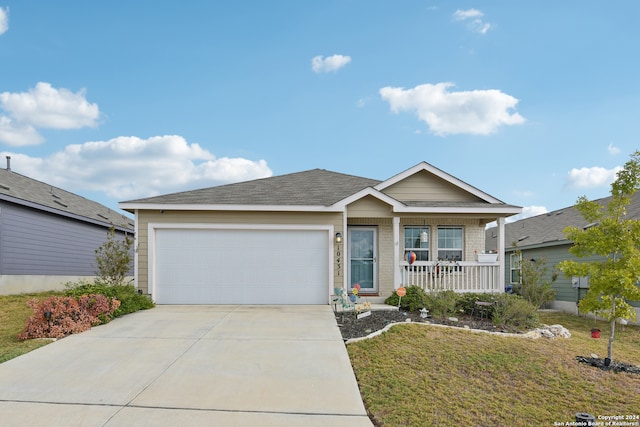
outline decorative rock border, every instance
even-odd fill
[[[508,333],[484,330],[480,329],[473,329],[466,327],[460,327],[427,322],[408,322],[401,322],[391,323],[382,329],[363,337],[354,338],[346,340],[344,344],[349,344],[373,338],[380,335],[397,325],[409,324],[413,324],[461,330],[465,330],[476,333],[483,333],[506,337],[512,337],[532,339],[547,338],[571,338],[571,333],[561,325],[553,325],[551,326],[543,325],[539,328],[537,328],[524,334]]]

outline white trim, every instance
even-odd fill
[[[138,231],[139,223],[138,217],[139,211],[135,209],[134,218],[135,218],[134,223],[134,287],[137,291],[138,288],[139,280],[138,274],[139,275],[138,269],[139,269],[138,247],[139,243],[139,235]]]
[[[415,166],[388,179],[379,184],[374,187],[377,190],[382,190],[415,174],[421,171],[426,171],[484,200],[491,203],[503,203],[503,202],[488,194],[441,170],[423,161]]]
[[[521,207],[499,205],[497,206],[493,206],[481,207],[407,207],[400,209],[394,209],[394,212],[401,213],[429,213],[458,214],[517,214],[523,212]]]
[[[398,289],[401,285],[402,277],[400,269],[400,217],[393,217],[393,230],[394,252],[393,260],[394,272],[394,289]]]
[[[341,210],[346,208],[346,206],[368,196],[372,196],[387,204],[391,205],[394,209],[394,210],[406,208],[406,206],[400,202],[393,198],[371,187],[368,187],[348,197],[337,202],[330,207],[336,208]]]
[[[127,210],[133,210],[137,209],[148,210],[180,210],[203,211],[275,211],[280,212],[285,211],[298,212],[341,212],[342,208],[335,208],[332,206],[310,205],[247,205],[225,204],[188,204],[144,203],[132,203],[122,202],[118,204],[120,209]]]
[[[334,268],[333,261],[334,225],[316,224],[318,225],[308,224],[246,224],[206,223],[149,223],[148,226],[148,291],[152,296],[155,302],[156,290],[155,272],[156,270],[155,241],[155,234],[156,230],[165,229],[178,229],[227,230],[293,230],[326,231],[327,233],[328,278],[327,301],[330,302],[330,296],[333,292],[334,288]]]
[[[347,208],[345,207],[343,215],[342,231],[343,239],[343,249],[342,253],[343,267],[343,275],[342,286],[345,291],[348,291],[348,261],[347,257],[348,231],[348,217]]]
[[[496,215],[500,214],[509,215],[519,214],[523,211],[521,207],[498,205],[489,205],[485,207],[449,207],[445,206],[433,207],[410,207],[370,187],[329,206],[301,206],[241,205],[213,205],[151,204],[147,205],[139,204],[134,205],[118,204],[121,209],[182,211],[182,210],[199,211],[243,211],[286,212],[344,212],[347,205],[369,195],[374,197],[391,206],[394,213],[441,214],[487,214]]]
[[[505,287],[505,266],[506,262],[505,255],[505,218],[497,218],[498,232],[498,237],[497,248],[499,267],[499,273],[498,282],[500,286],[504,291]],[[512,280],[510,278],[509,282]]]
[[[350,292],[351,276],[352,273],[351,268],[351,241],[352,243],[351,232],[354,230],[366,230],[372,232],[373,245],[372,270],[372,282],[373,288],[367,288],[364,290],[370,290],[370,293],[377,294],[379,293],[378,260],[379,255],[378,242],[379,237],[378,235],[379,231],[377,226],[350,225],[347,230],[348,237],[347,240],[349,244],[347,251],[347,265],[348,269],[347,280],[347,291]],[[368,294],[364,293],[365,297]]]

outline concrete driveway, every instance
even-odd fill
[[[42,425],[53,426],[263,426],[373,426],[366,414],[344,344],[329,306],[159,306],[151,310],[131,314],[81,334],[68,337],[0,365],[0,412],[3,425],[20,426]]]

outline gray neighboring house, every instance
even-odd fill
[[[133,236],[134,223],[132,219],[95,202],[53,186],[11,171],[8,157],[6,169],[0,169],[0,295],[4,295],[62,289],[65,282],[83,279],[93,279],[96,269],[95,250],[106,241],[110,227],[114,226],[118,235],[123,236],[127,233]]]
[[[566,277],[554,267],[565,259],[574,259],[580,262],[585,262],[598,258],[577,258],[568,253],[573,243],[566,239],[563,230],[569,226],[585,228],[591,226],[574,207],[570,206],[565,208],[506,224],[504,228],[505,244],[505,284],[512,285],[518,283],[519,271],[519,259],[516,254],[516,245],[522,254],[522,258],[532,260],[544,258],[547,263],[548,274],[546,279],[550,280],[554,269],[559,273],[553,286],[557,293],[556,298],[551,308],[577,313],[577,302],[584,297],[588,289],[588,278]],[[640,219],[640,193],[636,193],[627,209],[627,219]],[[487,229],[485,238],[486,250],[495,250],[497,246],[496,238],[497,234],[496,227]],[[606,205],[611,197],[594,200],[602,205]],[[636,308],[637,315],[640,321],[640,303],[631,302]]]

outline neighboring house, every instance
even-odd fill
[[[522,258],[530,260],[546,259],[547,275],[544,279],[550,281],[555,269],[558,279],[552,284],[557,293],[552,308],[577,313],[577,302],[584,297],[588,289],[588,277],[567,277],[555,268],[557,264],[566,259],[573,259],[579,262],[585,262],[598,259],[597,257],[577,258],[568,252],[574,243],[566,238],[563,230],[569,226],[580,228],[587,228],[594,225],[587,222],[575,208],[573,206],[506,224],[504,230],[506,267],[505,272],[505,281],[507,286],[519,283],[520,263]],[[640,219],[640,192],[635,194],[626,210],[628,219]],[[494,227],[486,230],[486,250],[497,250],[498,229]],[[606,205],[611,198],[609,197],[596,200],[600,205]],[[637,313],[640,320],[640,309],[636,309]],[[516,253],[519,248],[521,256]]]
[[[401,285],[419,284],[428,290],[449,288],[461,292],[504,292],[503,262],[478,263],[474,257],[484,249],[484,230],[487,223],[497,221],[502,227],[505,218],[521,211],[424,162],[384,181],[364,178],[318,169],[227,185],[122,202],[120,208],[136,214],[136,285],[160,304],[328,304],[337,288],[350,291],[359,283],[361,301],[381,302]],[[417,253],[417,261],[411,267],[404,257],[409,250]]]
[[[113,225],[121,237],[125,233],[133,235],[133,220],[100,204],[42,182],[21,175],[11,170],[8,157],[6,169],[0,169],[0,295],[64,289],[65,282],[94,278],[96,271],[95,250],[107,240],[109,228]]]

